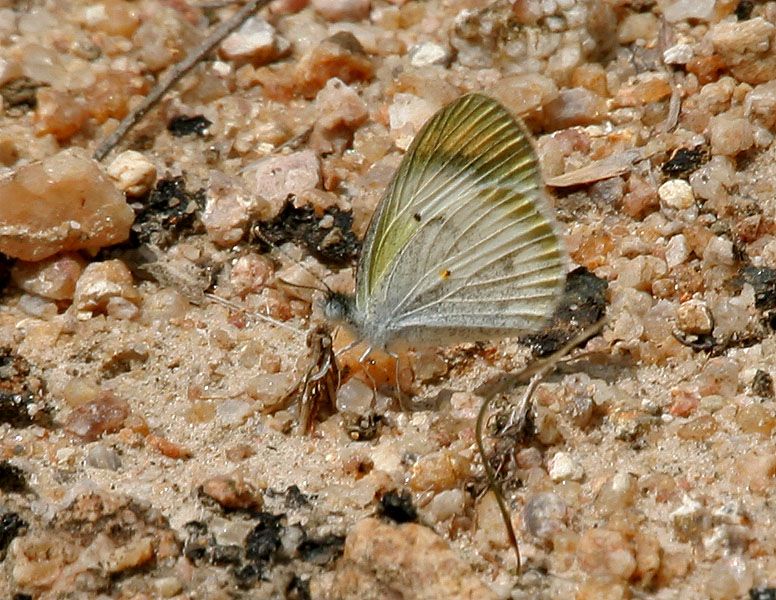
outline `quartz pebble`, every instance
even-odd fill
[[[358,81],[368,81],[374,76],[374,67],[357,38],[351,32],[341,31],[324,40],[305,54],[298,62],[295,73],[296,86],[302,95],[311,98],[324,86],[329,79],[336,77],[348,84]]]
[[[709,21],[714,14],[715,0],[674,0],[666,3],[663,9],[663,17],[670,23],[674,23],[690,19],[694,19],[704,21]]]
[[[694,205],[695,200],[691,186],[687,181],[679,179],[665,181],[658,189],[658,195],[660,199],[661,207],[669,217],[676,214],[676,211],[686,210]]]
[[[263,508],[263,498],[255,488],[241,476],[237,475],[231,476],[221,475],[209,478],[202,483],[199,489],[200,494],[209,498],[226,510],[236,510],[257,511]]]
[[[330,21],[358,21],[368,17],[371,9],[371,0],[311,0],[312,6],[321,16]]]
[[[274,269],[271,260],[265,256],[254,253],[250,253],[242,256],[235,260],[230,272],[230,283],[234,291],[238,296],[243,297],[250,293],[257,293],[269,282],[274,273]]]
[[[114,181],[117,187],[128,196],[137,197],[145,195],[152,187],[156,181],[157,171],[154,164],[138,151],[128,150],[118,155],[107,168],[107,173]]]
[[[534,536],[545,541],[551,540],[555,535],[566,527],[568,518],[568,508],[565,501],[559,496],[552,492],[542,492],[529,498],[523,511],[523,521],[527,530]]]
[[[437,110],[439,106],[414,94],[400,93],[394,96],[393,101],[388,109],[389,123],[392,136],[397,146],[403,149],[407,149],[417,133],[423,125]]]
[[[678,328],[685,333],[693,335],[707,335],[711,333],[713,328],[713,320],[711,312],[705,302],[701,300],[690,300],[681,304],[677,310],[676,320]]]
[[[394,526],[372,518],[367,518],[357,523],[347,535],[343,556],[334,573],[330,597],[340,600],[362,600],[366,598],[385,598],[392,597],[424,599],[440,598],[476,598],[480,600],[495,600],[498,596],[483,584],[467,564],[430,528],[411,523]]]
[[[586,530],[581,536],[577,546],[577,558],[582,569],[589,573],[601,576],[609,577],[615,580],[627,580],[634,573],[637,565],[633,549],[628,541],[621,532],[604,528]]]
[[[556,482],[571,480],[574,481],[579,481],[584,478],[584,470],[581,464],[569,454],[565,452],[558,452],[550,460],[548,466],[548,472],[551,479]]]
[[[547,103],[544,109],[545,120],[551,129],[563,129],[578,126],[583,126],[600,123],[607,111],[606,100],[593,92],[583,87],[562,89],[556,98]]]
[[[447,66],[451,60],[451,54],[449,50],[442,46],[431,42],[423,42],[410,48],[409,55],[410,63],[413,67],[420,68],[436,65]]]
[[[318,117],[311,134],[310,143],[318,152],[329,154],[333,152],[342,153],[348,145],[352,137],[352,132],[366,121],[369,114],[366,104],[355,90],[339,79],[335,77],[328,81],[326,85],[318,94],[315,100]]]
[[[109,392],[103,392],[97,399],[83,404],[75,408],[65,420],[64,429],[87,442],[96,440],[104,434],[119,431],[130,412],[128,403]]]
[[[0,179],[0,244],[0,251],[10,256],[29,261],[41,260],[64,250],[86,249],[92,251],[126,240],[135,215],[108,177],[104,175],[95,161],[85,158],[70,150],[66,150],[41,162],[29,164]]]
[[[219,246],[229,247],[238,243],[242,238],[249,224],[257,220],[268,220],[276,217],[275,210],[282,205],[279,201],[273,204],[260,195],[249,193],[239,179],[227,177],[221,173],[212,171],[208,182],[206,206],[201,218],[210,239]]]
[[[122,261],[115,259],[106,261],[92,263],[88,265],[77,282],[73,299],[75,308],[79,319],[89,319],[95,314],[106,314],[122,319],[133,318],[139,313],[138,304],[140,300],[140,296],[134,285],[132,274]]]
[[[87,262],[80,255],[73,253],[64,253],[36,262],[17,261],[10,272],[14,282],[19,288],[29,293],[53,300],[65,300],[72,299],[75,292],[77,282]]]
[[[283,56],[289,52],[291,47],[289,42],[277,34],[274,27],[262,18],[252,17],[245,21],[241,27],[224,39],[219,48],[219,55],[224,59],[238,62],[249,62],[256,66],[267,64]]]
[[[101,443],[96,443],[88,449],[85,461],[88,466],[95,468],[116,471],[121,468],[121,459],[116,450]]]
[[[286,155],[276,156],[263,159],[246,169],[246,179],[249,183],[248,187],[270,204],[266,213],[268,219],[279,214],[289,197],[298,196],[318,186],[321,180],[320,164],[314,152],[310,150],[304,150]]]
[[[762,16],[742,21],[724,21],[717,23],[710,28],[708,37],[716,52],[720,56],[731,72],[738,80],[753,84],[765,83],[772,80],[776,62],[776,58],[770,50],[776,26],[766,20]]]
[[[709,125],[709,134],[712,151],[715,155],[734,156],[751,148],[754,143],[754,136],[751,124],[748,119],[733,116],[726,114],[720,114],[711,118]]]

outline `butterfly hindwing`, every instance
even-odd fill
[[[566,257],[554,223],[539,172],[538,160],[528,135],[521,124],[496,101],[478,94],[466,95],[438,112],[419,132],[402,161],[370,225],[359,266],[357,302],[363,312],[385,322],[388,329],[423,328],[428,329],[457,328],[454,338],[467,338],[466,329],[476,338],[484,331],[518,332],[535,329],[551,312],[563,286],[566,272]]]

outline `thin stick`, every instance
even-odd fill
[[[157,84],[138,106],[127,115],[113,132],[99,144],[93,155],[95,160],[102,161],[121,141],[126,135],[168,91],[175,84],[184,76],[211,51],[228,35],[237,28],[255,12],[270,2],[270,0],[249,0],[234,16],[218,25],[209,36],[182,60],[161,77]]]

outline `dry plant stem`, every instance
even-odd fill
[[[517,563],[517,572],[519,576],[521,569],[521,559],[516,535],[511,519],[501,488],[494,472],[488,461],[484,446],[483,427],[488,408],[493,398],[510,386],[524,382],[530,377],[528,385],[516,409],[514,421],[519,430],[525,421],[531,398],[542,379],[575,347],[599,332],[605,323],[605,318],[587,328],[548,358],[527,367],[520,372],[502,380],[495,389],[491,390],[484,398],[477,416],[475,431],[476,441],[488,482],[489,487],[494,493],[506,529],[510,544],[514,551]]]
[[[271,0],[249,0],[239,11],[229,19],[218,25],[206,39],[187,55],[184,59],[169,70],[139,105],[128,114],[119,124],[115,131],[102,141],[93,154],[93,158],[98,161],[102,161],[122,140],[126,135],[168,91],[176,83],[184,76],[227,36],[258,10],[268,4]]]

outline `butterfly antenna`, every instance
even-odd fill
[[[299,335],[304,335],[303,331],[284,322],[258,312],[248,310],[238,304],[209,292],[205,292],[205,297],[211,301],[229,308],[238,312],[247,314],[258,319],[287,330]]]
[[[257,228],[253,228],[252,234],[258,238],[270,247],[275,249],[289,260],[298,266],[322,285],[324,289],[317,288],[313,286],[308,286],[296,283],[289,282],[281,279],[284,284],[301,288],[319,291],[329,294],[334,293],[328,284],[319,276],[301,262],[286,252],[279,246],[273,242],[263,233]]]

